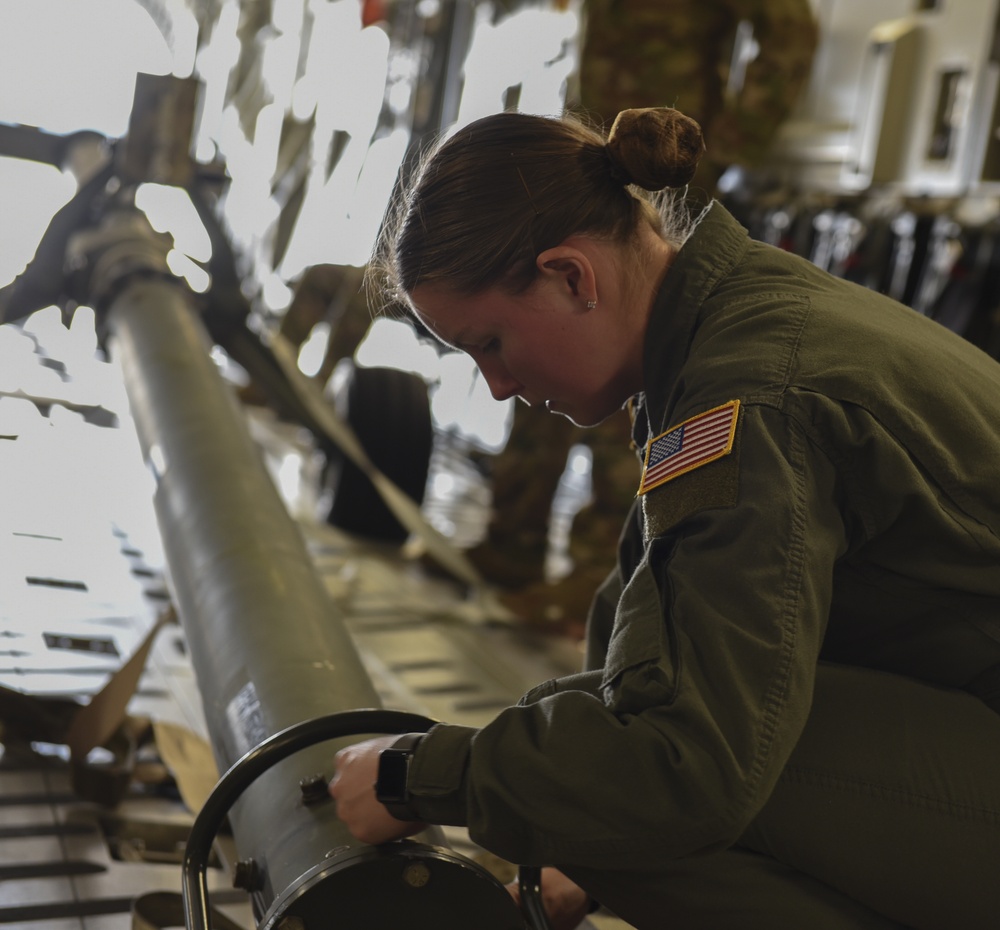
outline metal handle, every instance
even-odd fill
[[[378,709],[361,709],[322,716],[290,726],[261,742],[230,767],[217,784],[197,815],[190,831],[182,864],[182,897],[186,930],[210,930],[207,878],[207,870],[213,842],[234,803],[259,776],[279,762],[300,750],[321,742],[353,735],[376,733],[427,732],[437,722],[424,716],[407,712]],[[522,907],[534,930],[549,930],[540,897],[540,869],[527,867],[519,871]]]
[[[521,908],[527,918],[535,930],[550,930],[550,925],[544,907],[541,890],[541,868],[534,866],[520,866],[518,873],[518,882],[520,894]]]
[[[436,722],[424,716],[405,712],[376,709],[365,709],[325,715],[293,725],[271,736],[249,751],[222,776],[196,817],[188,839],[182,864],[182,891],[186,930],[210,930],[208,900],[207,869],[213,843],[233,804],[258,777],[279,762],[300,750],[321,742],[347,736],[372,733],[425,732]]]

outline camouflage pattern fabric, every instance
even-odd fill
[[[364,269],[331,264],[319,264],[307,268],[293,286],[293,297],[280,323],[279,332],[295,348],[301,348],[317,324],[324,322],[330,326],[330,335],[320,367],[313,378],[320,386],[325,386],[338,362],[344,358],[351,358],[370,328],[372,316],[362,285]],[[266,405],[269,399],[257,384],[252,382],[238,392],[242,402],[255,405]]]
[[[531,507],[517,507],[518,533],[531,532],[536,542],[534,583],[502,595],[500,599],[529,625],[551,632],[582,639],[592,597],[614,564],[617,543],[625,517],[634,499],[639,470],[635,454],[630,450],[631,420],[624,410],[593,428],[582,430],[561,417],[554,417],[540,409],[524,407],[515,414],[515,430],[511,432],[522,440],[532,431],[546,438],[543,445],[522,455],[504,450],[495,463],[503,471],[519,465],[525,470],[520,479],[531,483],[531,472],[550,475],[557,464],[560,475],[571,444],[584,442],[592,453],[591,499],[573,518],[568,547],[572,568],[570,574],[553,582],[540,577],[546,553],[548,517],[559,473],[545,498],[541,485],[521,497],[531,501]],[[511,519],[503,517],[492,522],[488,540],[494,548],[505,539],[515,541]],[[499,488],[494,482],[494,494],[501,493],[506,501],[518,497],[514,484]],[[497,509],[498,515],[506,512],[503,503]],[[522,560],[527,557],[527,549],[517,556]],[[509,578],[511,559],[505,559]],[[554,430],[553,420],[560,421]]]
[[[586,28],[579,77],[579,106],[595,121],[609,126],[621,108],[671,105],[701,123],[708,149],[692,186],[701,186],[711,195],[718,177],[730,165],[756,166],[766,156],[778,129],[790,113],[808,77],[819,36],[809,0],[710,0],[698,3],[675,0],[588,0],[585,10]],[[741,29],[752,27],[753,40],[759,48],[755,58],[745,64],[745,75],[732,72],[733,50]]]
[[[490,460],[491,516],[483,542],[467,552],[468,556],[488,580],[505,587],[516,588],[543,581],[548,543],[549,519],[553,500],[571,446],[581,431],[565,418],[553,415],[544,409],[516,402],[510,435],[503,450]]]
[[[325,322],[330,326],[330,337],[321,366],[315,377],[319,383],[325,384],[337,363],[344,358],[351,358],[370,328],[372,316],[362,285],[364,270],[350,266],[321,264],[309,267],[294,286],[292,301],[281,323],[280,331],[294,346],[301,346],[318,323]]]

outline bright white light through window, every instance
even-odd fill
[[[221,156],[231,180],[222,202],[224,218],[239,254],[251,269],[250,292],[257,291],[265,309],[278,314],[289,304],[289,287],[310,263],[362,265],[367,261],[409,141],[409,109],[422,67],[419,48],[394,49],[382,27],[362,27],[357,0],[278,0],[273,4],[272,28],[257,36],[262,108],[247,131],[231,99],[230,81],[239,54],[239,0],[219,0],[217,21],[199,49],[196,22],[187,0],[162,0],[160,7],[172,19],[170,46],[138,0],[0,0],[0,122],[36,125],[55,133],[92,129],[114,140],[126,132],[137,72],[186,76],[193,73],[202,83],[196,155],[204,161]],[[562,12],[541,4],[500,16],[489,3],[477,3],[478,19],[462,79],[458,125],[502,108],[509,87],[519,87],[519,109],[548,114],[562,110],[567,77],[575,66],[580,0],[572,0]],[[0,158],[0,285],[8,283],[30,259],[52,213],[70,198],[75,188],[70,178],[53,167]],[[456,379],[455,399],[436,391],[434,411],[461,432],[476,433],[487,447],[503,442],[510,406],[495,404],[467,361],[445,363],[403,327],[391,352],[381,357],[398,368],[427,369],[428,351],[435,355],[434,382]],[[305,199],[280,268],[271,267],[271,247],[280,207],[273,193],[281,128],[288,114],[315,119]],[[198,291],[208,287],[208,279],[195,262],[205,262],[211,253],[205,232],[184,193],[146,184],[139,191],[139,203],[157,229],[166,229],[176,238],[170,266]],[[330,175],[329,155],[335,132],[347,141]],[[388,133],[376,129],[383,106],[393,122]],[[303,356],[313,358],[325,341],[321,332]],[[419,13],[427,14],[438,0],[423,0]],[[304,24],[311,18],[312,27],[305,47]]]

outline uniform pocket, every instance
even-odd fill
[[[675,696],[679,674],[676,640],[670,614],[670,587],[666,574],[667,554],[662,550],[669,545],[668,540],[658,540],[649,547],[623,591],[617,609],[602,679],[602,693],[606,704],[616,712],[636,713],[650,706],[671,703]]]

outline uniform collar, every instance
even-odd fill
[[[634,438],[640,447],[646,440],[638,435],[639,420],[648,419],[648,431],[654,435],[669,427],[662,420],[667,414],[669,402],[687,358],[705,300],[744,255],[749,245],[749,234],[719,202],[713,202],[701,215],[694,230],[677,254],[656,296],[645,338],[644,359],[644,376],[645,392],[639,407],[644,409],[645,416],[637,419]]]

